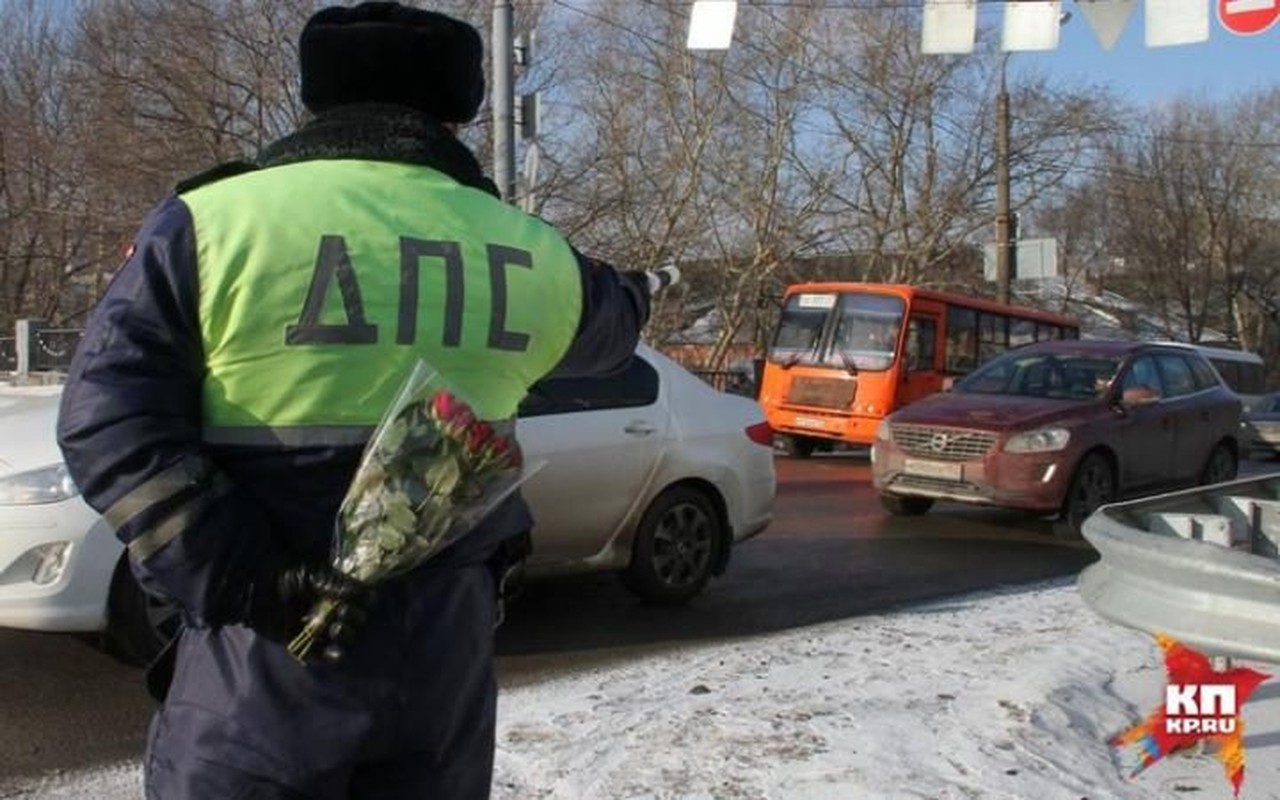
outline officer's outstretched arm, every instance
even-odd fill
[[[132,252],[93,312],[71,366],[61,402],[57,435],[69,472],[88,504],[103,514],[128,548],[133,570],[146,589],[178,601],[196,622],[234,621],[242,613],[254,569],[276,565],[267,523],[253,504],[207,459],[202,447],[201,404],[203,360],[197,317],[196,255],[192,220],[184,204],[174,197],[157,208],[141,229]]]
[[[582,277],[582,311],[576,335],[566,353],[548,377],[563,378],[613,374],[625,367],[635,350],[640,333],[649,317],[651,291],[647,274],[642,272],[623,272],[604,262],[576,252]]]

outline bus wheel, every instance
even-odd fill
[[[797,458],[809,458],[815,450],[817,443],[812,438],[795,435],[783,435],[779,437],[782,450],[786,455]]]
[[[933,498],[916,496],[907,496],[888,494],[880,494],[880,503],[894,516],[918,516],[927,513],[932,507],[935,501]]]

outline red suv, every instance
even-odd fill
[[[1012,350],[984,364],[946,391],[899,409],[881,424],[872,450],[873,480],[885,507],[895,515],[925,514],[938,499],[1019,509],[1059,516],[1058,533],[1078,537],[1082,521],[1103,503],[1129,496],[1198,483],[1218,483],[1234,478],[1238,467],[1241,402],[1200,354],[1185,348],[1130,341],[1071,340],[1042,342]]]

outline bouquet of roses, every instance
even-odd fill
[[[514,419],[494,422],[478,420],[471,404],[450,388],[432,368],[420,361],[407,379],[365,448],[359,467],[340,508],[335,527],[333,567],[362,584],[372,585],[415,567],[471,531],[491,511],[543,465],[526,465],[514,436]],[[305,663],[319,637],[334,620],[337,602],[321,599],[309,613],[305,627],[289,644],[290,653]]]

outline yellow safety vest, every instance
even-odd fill
[[[199,313],[206,368],[203,392],[205,438],[217,443],[359,444],[375,425],[418,360],[425,360],[485,418],[512,417],[528,386],[549,372],[565,353],[576,332],[582,307],[581,280],[576,258],[562,236],[549,225],[427,166],[358,160],[318,160],[259,170],[201,186],[181,195],[193,215],[199,271]]]

